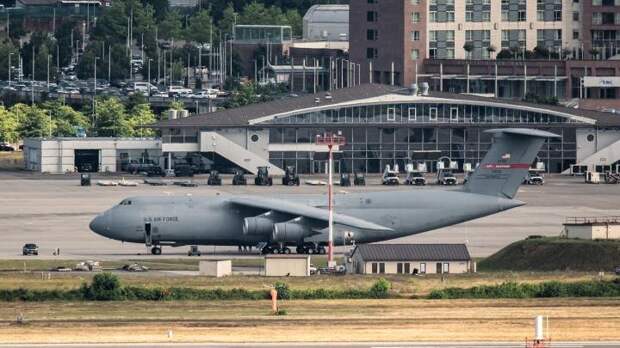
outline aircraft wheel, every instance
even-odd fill
[[[297,246],[296,249],[296,253],[299,254],[304,254],[306,253],[306,249],[305,248],[301,246]]]
[[[152,246],[151,253],[154,255],[161,255],[162,252],[161,247],[155,246],[153,248]]]
[[[291,249],[287,247],[286,247],[281,250],[283,254],[291,254]]]
[[[262,247],[261,254],[265,255],[270,254],[274,251],[269,247],[264,247],[263,249]]]

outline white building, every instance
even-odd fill
[[[157,162],[161,156],[161,140],[153,138],[26,138],[24,142],[24,164],[26,169],[39,172],[58,174],[81,171],[94,172],[114,172],[121,171],[123,166],[133,159],[151,159]]]
[[[620,217],[614,216],[610,217],[576,217],[568,218],[564,224],[564,228],[563,235],[569,238],[585,239],[589,240],[598,239],[620,239]]]
[[[347,266],[349,273],[366,274],[416,274],[435,273],[439,274],[448,273],[466,273],[475,270],[475,266],[465,244],[363,244],[356,247],[348,259]]]

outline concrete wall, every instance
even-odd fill
[[[265,276],[310,276],[310,256],[283,256],[276,255],[265,257]]]
[[[616,225],[612,224],[608,225],[602,224],[597,224],[593,225],[564,225],[565,230],[564,231],[567,237],[568,238],[591,239],[620,239],[620,225]]]
[[[620,141],[620,130],[612,129],[578,128],[576,132],[577,142],[577,164],[583,161],[588,157],[619,141]],[[598,160],[599,164],[605,164],[610,165],[619,159],[604,158],[605,162],[602,162],[600,158]],[[593,136],[592,140],[588,139],[589,134]],[[620,155],[620,150],[617,154]]]
[[[232,265],[231,260],[209,260],[205,261],[199,261],[199,275],[218,277],[229,276],[232,274]]]
[[[28,170],[58,174],[75,171],[75,150],[100,150],[99,165],[99,172],[117,172],[117,164],[118,152],[123,150],[130,151],[142,151],[147,150],[153,158],[161,156],[161,142],[159,139],[147,138],[53,138],[49,139],[24,139],[25,168]]]

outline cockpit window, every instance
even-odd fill
[[[132,203],[132,201],[130,200],[124,200],[122,201],[121,201],[119,205],[131,205]]]

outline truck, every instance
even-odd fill
[[[400,183],[400,179],[398,175],[399,173],[398,169],[398,165],[396,165],[392,168],[391,169],[390,165],[386,165],[382,178],[382,184],[385,185],[399,185]]]

